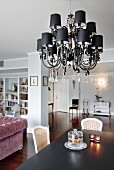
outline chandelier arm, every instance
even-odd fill
[[[48,56],[49,52],[47,46],[45,52],[43,50],[42,55],[43,57],[43,53],[44,54],[47,60],[47,62],[49,65],[48,67],[47,63],[46,65],[42,56],[42,60],[45,67],[46,66],[48,68],[53,68],[57,67],[60,63],[60,59],[57,59],[55,62],[55,66],[53,63],[54,63],[52,58],[52,64],[51,63],[51,59],[49,62],[48,58],[49,54]]]
[[[53,68],[57,67],[56,70],[58,70],[61,66],[61,62],[59,60],[58,62],[55,66],[51,65],[53,66],[49,65]]]
[[[47,60],[48,64],[52,67],[55,67],[60,64],[60,59],[58,60],[56,60],[56,64],[54,65],[50,63],[48,59]]]
[[[78,66],[76,62],[75,61],[74,59],[73,62],[73,70],[76,71]],[[75,66],[76,66],[76,67],[75,68]]]
[[[54,66],[53,63],[61,63],[60,62],[61,60],[59,59],[61,59],[59,54],[58,51],[57,49],[57,53],[55,58],[54,54],[52,54],[52,59],[51,57],[52,61],[50,60],[49,62],[48,58],[47,56],[47,61],[50,66]],[[55,64],[57,65],[59,64]],[[57,59],[56,60],[56,58],[57,58]],[[52,63],[52,64],[51,65],[51,63]]]
[[[94,63],[94,66],[93,64],[91,68],[89,65],[89,67],[82,65],[84,64],[80,65],[80,67],[81,69],[85,71],[86,70],[90,70],[94,68],[97,64],[98,63]]]
[[[90,70],[94,68],[95,68],[96,64],[97,66],[97,61],[93,62],[95,63],[88,69]]]
[[[46,65],[43,59],[44,58],[41,58],[44,65],[46,67],[50,69],[57,67],[60,65],[61,65],[60,62],[54,66],[49,65],[51,66]]]
[[[95,59],[92,65],[88,66],[86,66],[82,63],[80,66],[81,69],[84,70],[90,70],[94,68],[97,64],[97,60]]]
[[[67,54],[65,50],[65,54],[63,55],[65,55],[64,60],[64,66],[68,65],[67,64]]]
[[[55,69],[58,70],[61,66],[61,62],[58,66],[59,67]]]
[[[81,65],[83,61],[84,55],[80,55],[76,57],[78,57],[77,61],[78,59],[78,61],[77,63],[75,58],[73,61],[73,68],[75,72],[74,66],[74,62],[77,68],[81,66],[79,65]],[[80,61],[79,59],[80,57]]]
[[[84,58],[84,54],[77,56],[80,58],[78,66],[80,67],[80,66],[83,62]]]
[[[63,66],[66,66],[67,64],[67,48],[66,50],[64,45],[61,45],[60,52],[60,60]]]
[[[99,59],[97,59],[99,55],[98,52],[97,54],[93,54],[94,58],[95,56],[93,64],[90,66],[89,70],[93,69],[93,67],[94,69],[97,64],[98,60]]]
[[[90,68],[89,70],[90,70],[94,68],[95,68],[95,67],[97,64],[98,60],[96,59],[97,57],[96,55],[94,62]]]

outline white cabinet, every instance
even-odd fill
[[[94,115],[105,115],[110,116],[110,102],[94,102]]]

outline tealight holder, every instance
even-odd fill
[[[101,139],[101,136],[100,135],[96,135],[95,138],[95,142],[99,143]]]
[[[89,137],[90,137],[90,141],[94,141],[96,136],[94,134],[90,134]]]

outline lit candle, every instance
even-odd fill
[[[95,138],[95,142],[100,142],[100,138],[101,139],[100,135],[97,135]]]
[[[90,136],[90,140],[93,141],[94,141],[95,137],[95,135],[93,134],[88,135]]]

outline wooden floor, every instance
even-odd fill
[[[68,113],[59,112],[55,112],[57,113],[54,113],[54,117],[53,118],[51,112],[49,115],[49,120],[50,134],[50,138],[51,142],[54,140],[64,132],[70,128],[75,128],[80,129],[80,122],[83,118],[88,117],[85,115],[86,116],[82,116],[80,113],[80,117],[78,117],[74,114],[73,118],[71,113],[70,117]],[[35,154],[33,142],[32,135],[30,134],[28,134],[24,136],[24,146],[22,150],[20,151],[18,151],[10,156],[9,156],[1,161],[0,162],[0,170],[14,170],[21,164],[29,158]],[[109,117],[99,116],[94,116],[95,117],[96,117],[103,121],[103,130],[106,131],[110,131],[114,132],[114,116]],[[91,116],[87,116],[89,117],[93,117]]]

